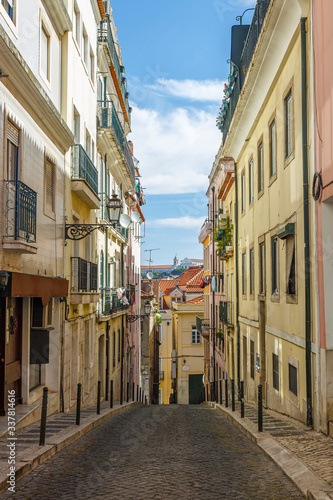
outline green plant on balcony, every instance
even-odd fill
[[[216,338],[223,340],[224,336],[224,334],[221,328],[219,328],[216,333]]]
[[[220,224],[218,226],[213,233],[213,240],[217,243],[217,247],[216,251],[218,256],[221,257],[226,253],[226,247],[230,246],[232,242],[233,228],[233,224],[230,223],[230,219],[228,218],[218,223]]]

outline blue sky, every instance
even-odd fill
[[[151,248],[161,248],[152,255],[155,264],[171,264],[176,253],[179,258],[202,258],[202,247],[198,242],[198,233],[207,213],[207,198],[208,176],[221,141],[221,134],[214,124],[222,98],[223,85],[228,76],[229,67],[226,61],[230,56],[230,32],[232,24],[237,24],[236,16],[242,14],[245,9],[255,6],[255,0],[170,0],[166,2],[155,0],[110,0],[126,71],[127,84],[132,108],[132,133],[129,137],[134,143],[134,154],[140,162],[140,169],[147,202],[143,209],[146,219],[145,237],[142,247],[142,265],[146,265],[150,254],[144,251]],[[251,21],[252,15],[251,11],[244,16],[244,24]]]

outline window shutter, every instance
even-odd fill
[[[45,204],[46,208],[52,211],[54,210],[53,204],[54,192],[54,165],[48,160],[46,160],[45,169]]]
[[[7,121],[7,137],[14,145],[18,147],[19,145],[19,131],[11,122]]]

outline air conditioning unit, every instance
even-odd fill
[[[107,0],[103,2],[105,12],[107,16],[111,16],[112,10],[111,11],[111,6],[109,0]]]

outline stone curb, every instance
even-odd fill
[[[21,479],[57,453],[90,431],[106,421],[111,417],[140,404],[139,402],[132,402],[130,403],[125,403],[121,406],[113,409],[107,409],[101,410],[100,416],[92,415],[86,418],[84,423],[81,424],[77,429],[73,429],[66,434],[57,438],[56,435],[51,437],[52,442],[43,446],[38,450],[30,451],[27,448],[25,457],[15,464],[15,478],[16,482]],[[8,478],[7,473],[0,476],[0,495],[7,491],[9,485],[7,482]]]
[[[242,432],[262,449],[267,456],[271,458],[292,481],[308,500],[333,500],[333,490],[327,482],[320,478],[300,460],[282,446],[267,432],[257,432],[252,429],[247,422],[242,419],[238,414],[214,402],[206,402],[202,404],[212,407],[219,411]]]

